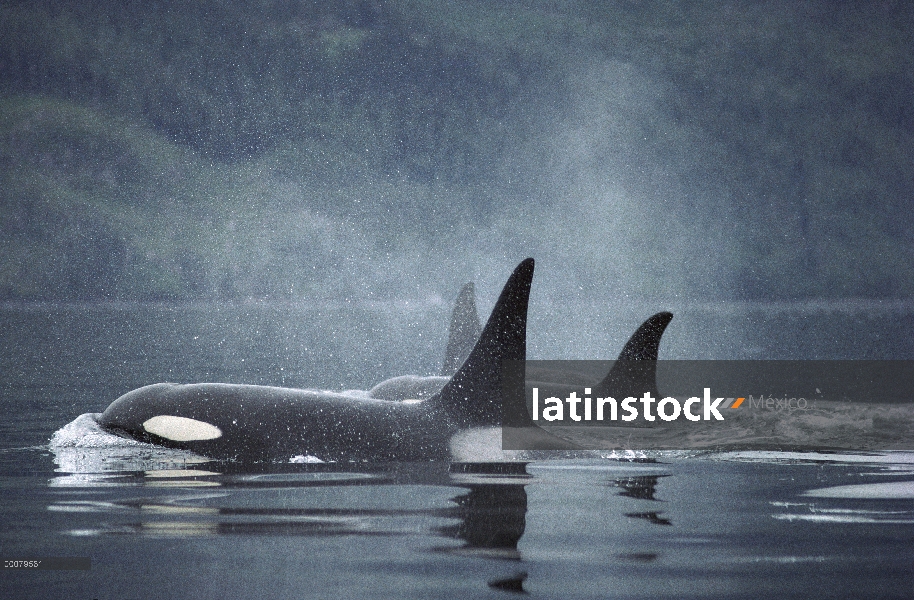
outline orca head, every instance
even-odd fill
[[[181,404],[171,401],[172,392],[181,387],[172,383],[160,383],[142,387],[124,394],[113,402],[97,419],[100,426],[108,432],[139,441],[160,444],[213,440],[222,437],[224,431],[209,419],[200,415],[178,414],[186,412]]]

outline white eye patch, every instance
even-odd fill
[[[174,441],[194,441],[215,439],[222,436],[222,431],[214,425],[198,420],[182,417],[167,415],[160,415],[149,419],[143,423],[144,429],[150,433]]]

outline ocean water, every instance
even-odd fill
[[[642,451],[520,454],[513,462],[409,463],[318,463],[303,455],[281,463],[244,465],[217,461],[109,437],[90,418],[127,390],[157,381],[223,381],[336,389],[365,388],[391,375],[435,373],[443,352],[448,306],[432,301],[424,304],[307,307],[258,305],[192,306],[133,305],[4,307],[0,313],[3,418],[0,422],[0,551],[5,561],[89,558],[89,569],[4,568],[0,580],[2,598],[386,598],[544,597],[905,598],[914,596],[914,451],[826,452],[813,448],[784,451]],[[911,316],[906,308],[736,307],[717,313],[705,307],[676,312],[680,329],[669,329],[660,357],[715,358],[726,349],[712,341],[768,317],[772,327],[735,341],[744,354],[734,357],[910,358]],[[568,356],[573,331],[564,338],[531,320],[531,354],[537,358],[611,358],[641,317],[635,309],[606,334],[608,352],[594,356],[602,341],[577,346],[589,355]],[[790,353],[780,341],[791,335]]]

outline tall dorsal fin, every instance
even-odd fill
[[[661,337],[673,317],[672,313],[660,312],[647,319],[628,340],[608,374],[594,389],[593,394],[602,397],[612,397],[618,399],[626,397],[640,397],[647,391],[655,397],[659,396],[656,381],[656,365]]]
[[[438,395],[426,402],[444,410],[462,427],[497,425],[501,423],[501,378],[502,362],[506,360],[526,360],[526,327],[528,303],[535,261],[530,257],[520,263],[506,283],[478,340],[470,354],[451,380],[447,383]]]
[[[439,374],[446,377],[454,375],[469,355],[481,334],[481,327],[475,301],[474,283],[470,282],[463,286],[455,302],[450,324],[449,335],[442,368]]]

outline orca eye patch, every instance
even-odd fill
[[[147,432],[169,440],[183,442],[215,439],[222,436],[222,431],[214,425],[198,420],[182,417],[167,415],[161,415],[150,418],[143,423],[143,427]]]

